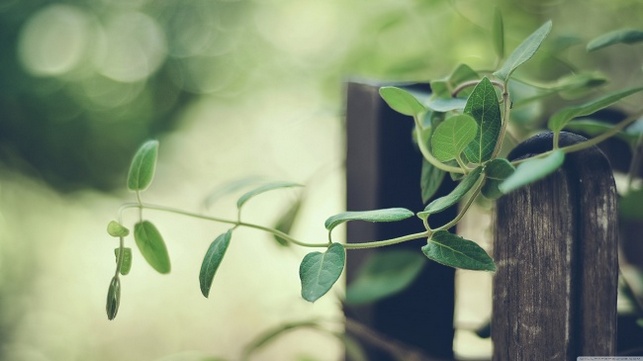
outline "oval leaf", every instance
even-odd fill
[[[120,300],[120,294],[121,292],[120,279],[116,276],[112,278],[109,286],[108,291],[106,303],[106,312],[109,320],[113,320],[116,316],[119,308]]]
[[[424,205],[433,197],[440,186],[441,185],[446,173],[442,170],[436,167],[429,162],[425,159],[423,159],[421,174],[421,191],[422,201]]]
[[[153,178],[155,170],[157,158],[159,143],[157,140],[150,140],[145,143],[138,149],[133,158],[130,167],[128,177],[128,187],[130,190],[139,191],[146,189],[150,184]]]
[[[162,274],[170,273],[171,268],[170,260],[165,243],[157,229],[153,224],[148,221],[143,221],[136,224],[134,230],[134,237],[139,250],[147,262],[158,272]]]
[[[110,221],[110,222],[107,227],[107,230],[108,234],[114,237],[125,237],[129,234],[129,230],[116,221]]]
[[[386,222],[391,222],[400,221],[414,216],[413,212],[404,208],[385,208],[387,209],[382,209],[366,211],[350,211],[331,216],[325,222],[326,229],[330,231],[340,224],[350,221]]]
[[[387,104],[395,111],[408,116],[415,116],[427,110],[414,95],[403,89],[391,86],[380,87],[379,91],[380,95]]]
[[[301,294],[304,299],[310,302],[314,302],[328,292],[338,279],[342,273],[345,263],[345,251],[343,246],[338,243],[332,243],[324,253],[318,252],[313,252],[306,255],[302,261],[299,272],[301,283]]]
[[[126,275],[130,272],[132,263],[132,253],[131,248],[124,247],[122,253],[123,260],[119,267],[119,273],[122,275]],[[114,251],[117,265],[118,265],[121,253],[120,248],[116,248]]]
[[[400,292],[413,282],[420,273],[426,263],[426,259],[420,253],[407,250],[392,250],[390,251],[380,251],[375,253],[366,260],[360,269],[354,281],[347,287],[346,294],[346,302],[350,304],[360,304],[373,302]]]
[[[439,161],[448,161],[457,158],[467,146],[476,136],[477,127],[476,122],[471,116],[464,114],[460,114],[448,118],[437,126],[433,133],[431,140],[432,153]]]
[[[514,71],[518,67],[531,58],[538,49],[551,30],[552,26],[552,22],[548,21],[533,33],[526,39],[512,52],[499,70],[494,73],[494,75],[506,82]]]
[[[543,158],[537,158],[528,160],[518,165],[515,172],[498,186],[499,190],[505,194],[524,186],[544,178],[558,169],[563,164],[565,157],[563,150],[558,149],[547,156]]]
[[[299,196],[293,204],[291,204],[287,211],[281,215],[282,216],[278,219],[273,228],[284,233],[289,234],[299,214],[303,201],[303,197]],[[286,240],[276,235],[273,236],[278,245],[286,247],[291,244]]]
[[[485,175],[488,178],[499,180],[503,180],[507,178],[515,172],[515,167],[506,159],[500,158],[496,158],[487,163],[484,169]]]
[[[562,130],[570,120],[577,117],[589,115],[597,111],[612,105],[623,98],[643,90],[643,87],[639,87],[611,93],[598,99],[579,105],[565,108],[555,113],[548,121],[548,128],[554,132],[558,132]]]
[[[302,185],[296,183],[290,182],[278,181],[280,182],[273,182],[265,184],[250,191],[244,194],[238,199],[237,203],[237,207],[240,208],[249,200],[253,197],[260,194],[273,190],[285,188],[296,187],[301,187]]]
[[[468,99],[464,110],[465,114],[471,115],[477,124],[477,131],[473,139],[464,150],[466,156],[469,161],[476,163],[481,163],[490,159],[498,140],[502,122],[499,104],[495,89],[489,79],[485,77],[481,81],[474,89]]]
[[[432,214],[441,212],[454,205],[460,201],[474,186],[482,173],[483,167],[477,167],[477,168],[465,176],[462,180],[451,193],[443,197],[437,199],[428,204],[425,208],[423,212],[418,213],[419,218],[425,218]]]
[[[496,267],[492,258],[479,245],[474,242],[448,232],[442,230],[434,233],[426,245],[422,247],[423,253],[430,259],[444,265],[456,268],[472,270],[495,271]]]
[[[207,251],[203,260],[199,276],[199,280],[201,292],[206,298],[208,297],[215,274],[224,256],[229,244],[231,237],[231,230],[229,230],[225,233],[220,235],[212,242]]]
[[[587,51],[592,51],[616,44],[632,44],[643,41],[643,31],[634,29],[622,29],[614,31],[602,35],[590,41],[587,45]]]

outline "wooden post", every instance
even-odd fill
[[[412,141],[413,120],[408,117],[395,112],[381,99],[378,92],[380,85],[351,82],[347,87],[346,129],[347,147],[347,210],[365,210],[389,207],[403,207],[416,211],[423,209],[420,186],[421,156]],[[427,260],[427,265],[417,280],[402,293],[365,307],[345,307],[346,316],[353,318],[391,339],[416,347],[434,358],[449,359],[453,358],[454,269]],[[350,222],[347,227],[348,243],[389,238],[424,230],[418,219],[410,219],[404,222],[384,223]],[[372,251],[350,251],[347,257],[347,280],[350,284],[365,257]],[[369,349],[369,361],[393,360],[388,354],[380,349]],[[419,252],[426,239],[393,246],[399,248],[408,248]],[[442,213],[443,224],[454,218],[457,212],[455,208]],[[447,194],[454,185],[449,179],[439,190],[439,194]],[[423,90],[428,91],[428,85],[423,85]]]
[[[493,360],[499,361],[562,360],[575,361],[578,356],[613,356],[616,350],[617,249],[618,226],[617,221],[617,196],[609,162],[596,147],[577,153],[568,154],[562,168],[543,180],[505,196],[497,202],[494,253],[498,268],[494,277],[492,335],[494,346]],[[509,157],[514,159],[541,153],[552,148],[552,134],[544,134],[535,137],[517,147]],[[561,145],[576,143],[585,138],[565,132],[561,138]]]

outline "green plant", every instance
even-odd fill
[[[459,65],[447,78],[431,82],[432,95],[427,99],[403,88],[388,86],[380,89],[381,96],[394,110],[412,118],[415,125],[413,136],[424,159],[422,177],[422,197],[427,207],[418,212],[402,208],[394,208],[345,212],[331,216],[325,222],[329,239],[318,243],[307,243],[291,237],[288,232],[301,204],[297,201],[279,221],[275,228],[244,221],[241,212],[251,198],[267,192],[301,185],[289,182],[267,183],[244,194],[237,200],[237,219],[226,219],[144,202],[141,196],[153,179],[159,143],[153,140],[143,144],[133,158],[127,181],[128,188],[136,193],[136,202],[124,204],[118,212],[118,219],[109,223],[107,232],[121,241],[116,251],[116,270],[109,287],[107,302],[108,319],[116,317],[120,301],[120,277],[127,274],[131,267],[131,249],[124,246],[130,232],[123,224],[123,213],[128,210],[138,210],[139,216],[133,232],[136,245],[147,262],[160,273],[170,272],[171,262],[164,241],[156,227],[142,215],[145,210],[156,210],[230,225],[230,229],[216,237],[205,254],[199,276],[200,290],[205,297],[209,296],[214,277],[238,228],[245,227],[271,233],[280,243],[322,249],[305,255],[300,267],[301,295],[307,301],[314,302],[330,290],[344,269],[346,250],[383,247],[418,239],[427,239],[422,251],[429,259],[451,267],[474,270],[494,271],[496,266],[492,258],[476,243],[449,232],[450,228],[459,222],[475,201],[481,197],[492,200],[549,175],[563,164],[566,154],[588,148],[610,137],[621,137],[630,143],[635,154],[639,154],[643,131],[640,126],[628,127],[641,116],[639,112],[614,125],[592,120],[574,120],[610,106],[622,99],[643,89],[639,87],[613,92],[581,104],[563,108],[552,114],[546,126],[553,132],[553,148],[545,153],[525,159],[511,161],[506,158],[507,142],[518,143],[509,130],[512,108],[558,93],[582,93],[603,83],[605,79],[594,74],[578,74],[546,85],[538,84],[514,76],[514,72],[536,53],[552,28],[552,22],[545,23],[527,38],[505,59],[502,17],[497,14],[494,28],[494,45],[501,66],[495,70],[477,71],[466,65]],[[364,272],[370,279],[371,284],[378,284],[376,290],[357,281],[355,288],[347,291],[347,298],[360,302],[367,302],[397,291],[411,280],[421,267],[416,254],[394,254],[397,259],[390,268],[386,262],[371,261]],[[404,220],[416,216],[424,223],[424,231],[394,238],[360,243],[341,244],[335,241],[333,230],[339,225],[350,221],[391,222]],[[642,32],[622,31],[609,34],[593,41],[587,46],[590,51],[621,42],[643,41]],[[562,130],[567,128],[592,133],[594,138],[569,146],[559,146],[559,138]],[[429,226],[429,217],[459,203],[461,207],[457,216],[445,224],[435,227]],[[460,182],[450,194],[430,201],[442,180],[447,175]],[[514,98],[511,91],[514,86],[527,86],[537,89],[537,94],[524,99]]]

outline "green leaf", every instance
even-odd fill
[[[475,88],[469,97],[464,112],[472,116],[478,125],[476,134],[472,142],[470,142],[464,151],[468,160],[475,163],[481,163],[489,159],[493,152],[499,136],[502,121],[501,117],[499,104],[495,89],[489,79],[485,77]]]
[[[593,51],[609,46],[616,44],[632,44],[643,41],[643,31],[634,29],[620,29],[602,35],[590,41],[587,45],[587,51]]]
[[[487,163],[484,170],[486,178],[481,191],[482,195],[488,199],[493,200],[500,198],[503,194],[499,189],[499,185],[508,177],[515,172],[515,168],[508,160],[500,158],[496,158]]]
[[[504,49],[504,26],[502,14],[499,8],[495,8],[493,23],[492,32],[493,45],[495,52],[499,59],[503,59],[505,50]]]
[[[199,275],[200,288],[203,295],[207,298],[209,294],[215,274],[225,254],[230,242],[232,231],[228,230],[227,232],[216,237],[209,247],[204,257]]]
[[[475,138],[477,129],[476,121],[470,116],[465,114],[460,114],[448,118],[436,127],[431,138],[431,145],[433,154],[439,161],[448,161],[457,158],[472,140]]]
[[[128,177],[128,189],[135,191],[141,191],[147,188],[150,184],[153,178],[155,170],[158,152],[159,142],[156,140],[151,140],[146,142],[138,149],[133,158],[130,167]]]
[[[643,87],[637,87],[611,93],[598,99],[579,105],[565,108],[555,113],[548,121],[548,128],[554,132],[558,132],[562,130],[568,122],[574,118],[589,115],[597,111],[605,108],[628,96],[640,91],[643,90]]]
[[[302,205],[303,197],[299,197],[296,201],[292,203],[285,213],[283,213],[277,221],[273,228],[287,234],[290,232],[298,215]],[[276,242],[280,245],[285,247],[290,246],[290,243],[277,235],[273,235]]]
[[[158,272],[162,274],[170,273],[171,268],[170,260],[165,243],[157,229],[153,224],[148,221],[143,221],[136,224],[134,230],[134,237],[139,250],[147,262]]]
[[[408,209],[402,208],[387,208],[385,209],[381,209],[366,211],[349,211],[337,214],[330,217],[325,221],[325,226],[327,230],[331,230],[340,224],[350,221],[386,222],[391,222],[400,221],[411,217],[415,214]]]
[[[548,21],[544,24],[526,39],[512,52],[499,70],[493,74],[505,82],[507,82],[513,72],[521,65],[531,58],[538,49],[551,30],[552,26],[552,21]]]
[[[493,260],[479,245],[474,242],[448,232],[443,230],[434,233],[426,245],[422,247],[422,251],[429,259],[447,266],[463,269],[474,270],[495,271],[496,267]]]
[[[118,276],[114,276],[110,282],[108,290],[107,298],[106,303],[106,312],[109,320],[113,320],[116,316],[119,308],[120,301],[120,297],[121,289],[120,280]]]
[[[433,197],[440,186],[441,185],[446,173],[440,169],[436,167],[429,162],[427,160],[423,159],[421,174],[421,191],[422,201],[424,205]]]
[[[532,183],[544,178],[558,169],[563,164],[565,157],[565,153],[559,149],[543,158],[537,158],[528,160],[518,165],[514,173],[499,185],[499,190],[505,194],[524,186]]]
[[[338,279],[342,273],[345,263],[345,251],[343,245],[336,243],[332,243],[324,253],[318,252],[313,252],[306,255],[302,261],[299,272],[301,283],[301,294],[304,299],[310,302],[314,302],[328,292]]]
[[[107,227],[107,231],[110,236],[117,237],[125,237],[129,234],[129,230],[116,221],[110,221],[110,222]]]
[[[379,91],[380,95],[389,106],[394,110],[402,114],[410,116],[415,116],[427,110],[414,95],[403,89],[392,86],[380,87]]]
[[[431,214],[439,213],[456,204],[470,191],[479,179],[482,173],[483,167],[480,166],[466,175],[450,194],[434,200],[426,206],[423,212],[418,213],[419,217],[424,219]]]
[[[435,97],[431,97],[427,102],[426,107],[436,112],[443,112],[441,113],[457,110],[463,110],[466,105],[466,99],[462,98],[449,98]]]
[[[281,182],[273,182],[265,184],[250,191],[244,194],[238,199],[237,204],[237,208],[241,208],[245,203],[253,197],[260,194],[273,190],[292,187],[301,187],[302,185],[296,183],[279,181]]]
[[[132,253],[131,248],[124,247],[123,250],[123,261],[120,266],[119,271],[120,275],[126,275],[130,272],[132,263]],[[120,252],[120,248],[115,248],[114,252],[115,254],[116,260],[117,265],[119,261]]]
[[[360,269],[354,281],[347,287],[346,294],[346,302],[350,304],[361,304],[373,302],[400,292],[413,282],[420,273],[426,263],[426,259],[419,253],[407,250],[388,250],[374,253],[364,263]]]
[[[507,178],[512,175],[515,171],[515,167],[506,159],[501,158],[497,158],[490,161],[485,165],[484,170],[485,174],[487,178],[499,180],[503,180]]]

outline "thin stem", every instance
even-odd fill
[[[475,86],[480,83],[480,80],[470,80],[472,81],[467,81],[459,84],[452,92],[450,96],[455,97],[459,94],[458,93],[467,88],[473,86]],[[504,92],[506,88],[505,84],[499,81],[495,80],[490,80],[491,83],[502,91]]]
[[[492,154],[491,159],[496,158],[500,151],[501,151],[505,136],[508,127],[511,108],[511,102],[509,93],[507,89],[508,87],[505,85],[503,89],[502,97],[504,105],[503,116],[501,122],[501,128],[494,150]]]
[[[434,230],[436,231],[443,230],[447,230],[459,223],[473,203],[481,191],[484,180],[484,177],[481,177],[477,184],[473,193],[466,202],[460,210],[457,216],[452,220],[446,224]]]
[[[285,233],[275,229],[256,224],[203,215],[196,213],[174,208],[159,205],[149,204],[128,203],[121,206],[119,214],[128,209],[135,208],[143,208],[176,214],[199,219],[221,223],[230,224],[236,227],[245,227],[260,230],[272,234],[292,243],[303,247],[318,248],[325,248],[329,246],[329,242],[323,243],[307,243],[297,240]],[[425,238],[430,234],[428,231],[417,233],[389,239],[357,243],[344,244],[345,249],[362,249],[382,247],[397,244],[416,239]]]

